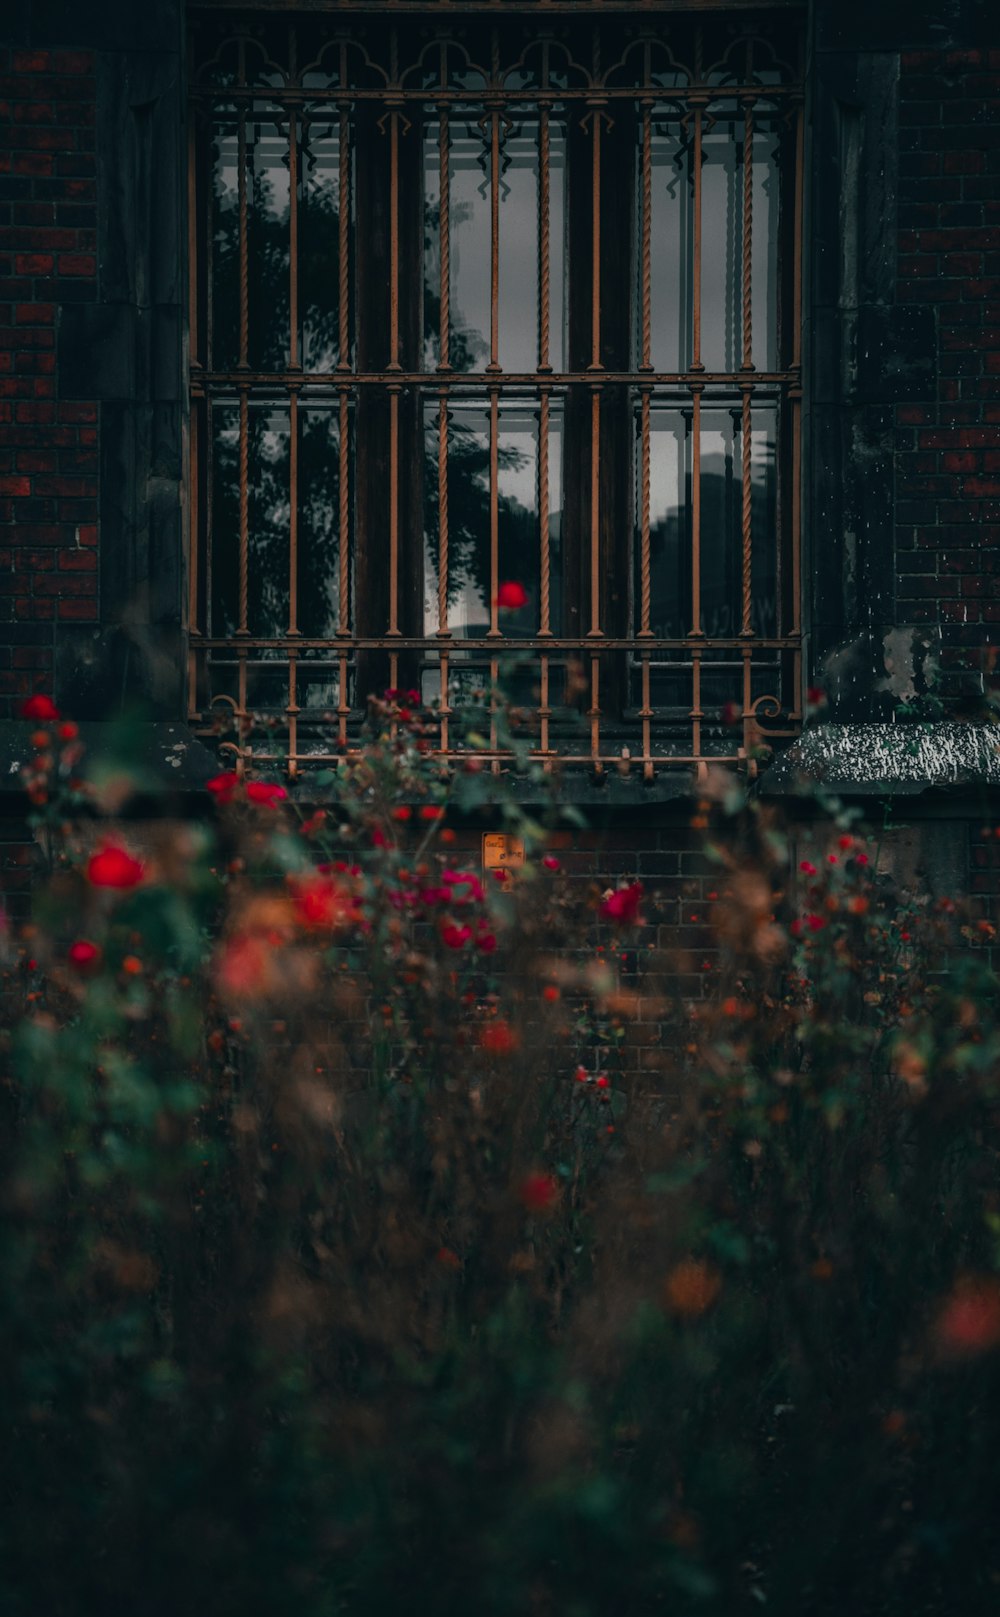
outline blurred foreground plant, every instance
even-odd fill
[[[974,928],[956,953],[953,917],[929,906],[901,906],[849,816],[820,821],[804,857],[777,822],[711,783],[700,815],[719,874],[713,921],[723,964],[718,998],[690,1007],[671,993],[673,963],[646,949],[639,975],[618,980],[600,937],[642,945],[646,896],[636,884],[573,899],[539,823],[522,823],[530,855],[522,873],[490,882],[455,853],[447,806],[474,808],[484,790],[475,753],[458,779],[440,774],[415,694],[387,693],[361,755],[323,781],[329,801],[305,813],[276,782],[216,776],[212,824],[96,822],[92,810],[123,802],[122,782],[86,787],[74,726],[39,730],[26,785],[53,864],[30,927],[10,943],[5,985],[1,1399],[4,1427],[4,1614],[466,1613],[596,1617],[653,1613],[987,1613],[1000,1597],[997,1503],[1000,1333],[996,982],[980,964]],[[640,1068],[628,1051],[649,1026],[659,1031]]]

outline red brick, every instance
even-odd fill
[[[31,478],[24,476],[0,476],[0,494],[16,496],[29,496],[32,492]]]
[[[97,560],[96,551],[89,549],[71,549],[60,552],[58,564],[61,571],[85,573],[94,573],[97,568]]]
[[[16,256],[15,265],[17,274],[26,276],[33,275],[44,276],[53,274],[55,260],[52,254],[20,254]]]
[[[25,303],[16,305],[15,312],[15,320],[18,325],[54,325],[56,314],[55,304],[37,303],[33,304]]]
[[[83,621],[97,621],[97,605],[96,600],[68,599],[61,597],[58,601],[58,616],[60,620]],[[51,603],[38,603],[46,605]]]
[[[952,472],[970,472],[976,470],[978,457],[973,451],[967,450],[947,452],[942,457],[942,466],[944,470]]]
[[[92,52],[77,50],[58,50],[52,56],[52,67],[55,74],[79,76],[92,74],[94,70],[94,57]]]
[[[16,50],[13,55],[12,70],[14,75],[26,73],[48,73],[52,68],[52,55],[49,51],[37,50]]]
[[[60,275],[83,276],[93,276],[96,272],[96,259],[92,255],[73,253],[61,253],[58,260],[58,267]]]

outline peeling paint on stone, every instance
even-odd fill
[[[769,769],[761,785],[765,793],[805,792],[818,783],[843,792],[918,793],[933,787],[976,784],[1000,786],[1000,726],[941,722],[922,724],[825,724],[806,731]]]

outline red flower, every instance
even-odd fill
[[[639,908],[643,894],[642,883],[636,882],[615,891],[606,897],[599,908],[601,916],[621,924],[630,924],[639,922]]]
[[[609,1089],[609,1078],[603,1073],[596,1077],[595,1082],[597,1088],[604,1089]]]
[[[68,960],[81,972],[86,972],[96,966],[100,959],[101,952],[98,946],[86,939],[79,939],[70,946],[67,953]]]
[[[237,998],[255,996],[264,991],[270,984],[270,951],[268,941],[258,935],[233,937],[224,944],[217,958],[216,977],[218,985],[225,994]]]
[[[329,929],[347,924],[354,918],[355,908],[352,896],[331,876],[324,874],[297,880],[294,885],[294,906],[297,918],[306,928]]]
[[[523,608],[528,602],[528,595],[523,585],[516,581],[508,581],[500,583],[496,600],[496,604],[500,609],[517,610]]]
[[[143,880],[144,868],[142,861],[134,858],[122,847],[109,843],[91,856],[87,866],[87,877],[93,886],[124,890],[137,886]]]
[[[551,855],[545,855],[541,861],[544,868],[553,872],[559,870],[560,866],[560,861],[555,857]]]
[[[20,717],[37,722],[52,722],[60,719],[60,714],[51,697],[42,693],[38,693],[28,698],[22,705],[20,711]]]
[[[394,820],[400,822],[408,821],[411,817],[412,813],[411,807],[407,805],[397,805],[390,810],[390,817]]]
[[[239,777],[235,771],[219,774],[206,782],[206,790],[212,794],[220,805],[227,804],[231,802],[239,786]]]
[[[252,781],[247,784],[246,793],[249,802],[269,808],[275,807],[278,802],[286,799],[288,794],[285,788],[276,783],[259,781]]]
[[[459,925],[453,922],[445,922],[440,929],[440,934],[442,941],[448,948],[457,949],[461,948],[468,942],[472,935],[472,928],[467,925]]]
[[[425,804],[421,807],[419,811],[420,818],[425,821],[436,821],[442,818],[444,814],[444,808],[438,805]]]
[[[482,953],[494,953],[498,944],[495,935],[482,921],[479,926],[476,938],[476,946]]]
[[[810,686],[807,691],[806,696],[807,706],[811,708],[819,708],[825,706],[827,702],[827,696],[825,692],[821,687],[815,686]]]
[[[515,1034],[506,1021],[498,1019],[485,1025],[480,1031],[479,1040],[480,1046],[489,1053],[497,1055],[508,1055],[516,1049],[518,1041]]]
[[[531,1212],[545,1211],[552,1207],[558,1197],[558,1186],[554,1177],[548,1174],[536,1173],[528,1176],[522,1181],[518,1189],[518,1196],[524,1207]]]
[[[935,1334],[939,1347],[951,1357],[970,1357],[1000,1345],[1000,1284],[992,1277],[964,1276],[957,1282],[950,1297],[945,1303],[936,1323]]]
[[[721,712],[722,722],[726,725],[732,727],[741,723],[743,716],[743,709],[739,704],[733,701],[727,701],[723,706]]]
[[[67,721],[59,726],[57,733],[60,740],[64,742],[68,742],[77,738],[79,733],[77,724]]]

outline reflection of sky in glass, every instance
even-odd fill
[[[652,127],[650,241],[651,279],[651,362],[655,370],[676,371],[686,367],[690,356],[690,296],[689,269],[691,210],[687,166],[678,161],[682,151],[679,127],[654,120]],[[641,121],[636,164],[637,192],[636,215],[636,271],[635,364],[641,363],[642,349],[641,316],[641,244],[642,215]]]
[[[687,634],[693,625],[690,500],[691,460],[690,410],[661,405],[650,412],[650,627],[656,635],[673,639]],[[742,456],[738,410],[703,408],[701,442],[701,628],[709,637],[739,633],[742,592]],[[752,629],[759,636],[777,633],[776,572],[778,547],[776,461],[777,410],[773,402],[754,406],[751,435]],[[633,627],[640,629],[641,447],[638,410],[636,420]]]
[[[449,512],[448,627],[459,637],[484,634],[489,626],[490,561],[489,556],[489,414],[481,402],[454,401],[449,412]],[[511,401],[498,411],[498,542],[499,580],[516,579],[527,588],[530,603],[518,612],[504,612],[501,627],[513,634],[535,633],[539,625],[540,557],[538,490],[539,406],[535,401]],[[437,479],[438,407],[429,401],[425,411],[425,487],[424,632],[435,633],[438,626],[438,494]],[[549,447],[550,627],[557,628],[561,619],[562,403],[555,399],[550,404]]]
[[[743,168],[739,159],[743,138],[743,119],[720,116],[703,136],[702,271],[702,359],[709,370],[736,370],[742,363],[742,262]],[[753,362],[758,369],[771,369],[777,366],[778,194],[777,134],[764,113],[756,113],[752,168],[751,297]]]
[[[539,124],[533,113],[501,130],[498,262],[498,355],[503,370],[518,372],[535,370],[539,357]],[[451,364],[461,372],[483,368],[490,359],[491,213],[489,149],[490,127],[457,115],[450,121]],[[565,363],[566,290],[565,263],[566,208],[565,203],[566,136],[564,123],[556,117],[550,118],[549,201],[551,276],[549,363],[558,371]],[[439,125],[433,120],[425,126],[424,169],[426,238],[425,247],[426,322],[424,364],[433,367],[439,360],[438,335],[440,275],[439,218],[440,214]]]

